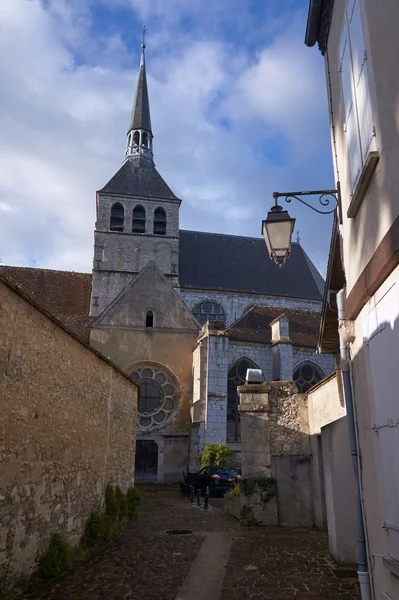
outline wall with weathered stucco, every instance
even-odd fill
[[[44,552],[53,533],[58,532],[76,541],[82,533],[85,521],[92,511],[103,506],[105,485],[110,482],[125,488],[133,484],[138,388],[117,369],[67,332],[13,289],[0,281],[0,387],[1,409],[0,442],[0,564],[4,570],[11,552],[10,570],[16,573],[29,573],[35,567],[38,557]]]
[[[347,418],[343,417],[323,427],[321,435],[323,464],[329,544],[329,548],[332,555],[338,563],[356,563],[357,555],[357,500],[356,484],[350,451]]]
[[[327,523],[324,487],[325,488],[323,463],[321,451],[321,428],[345,416],[346,414],[346,409],[341,398],[339,386],[342,386],[341,379],[341,372],[338,370],[312,388],[308,393],[308,411],[311,451],[313,456],[313,465],[314,496],[313,498],[314,504],[315,524],[321,530],[327,529]]]

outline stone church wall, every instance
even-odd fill
[[[293,346],[293,371],[295,371],[296,367],[301,364],[305,362],[311,362],[318,366],[322,369],[322,376],[325,377],[334,371],[335,368],[334,355],[330,354],[317,354],[315,349],[306,347]]]
[[[36,566],[38,557],[44,552],[53,533],[62,533],[74,543],[82,533],[85,521],[93,510],[103,508],[105,485],[110,482],[125,488],[133,484],[138,388],[121,372],[71,335],[14,289],[0,281],[0,392],[1,404],[0,451],[0,572],[5,569],[11,554],[10,573],[29,573]]]
[[[238,360],[245,357],[250,359],[263,371],[264,379],[268,381],[272,379],[271,345],[238,342],[230,341],[229,348],[229,353],[228,357],[229,361],[229,367],[235,363]]]
[[[198,303],[208,299],[216,301],[222,305],[226,314],[226,325],[229,326],[236,320],[241,317],[248,308],[253,305],[277,306],[282,308],[299,308],[317,311],[321,309],[321,301],[297,298],[285,298],[278,296],[271,296],[256,294],[242,294],[238,292],[224,292],[201,290],[191,290],[181,289],[180,292],[182,298],[191,310]]]

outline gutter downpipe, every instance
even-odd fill
[[[347,345],[339,333],[340,343],[340,358],[343,381],[344,394],[347,413],[347,418],[351,455],[356,482],[357,494],[357,510],[358,532],[357,550],[358,576],[362,600],[372,600],[370,581],[367,560],[367,553],[365,533],[365,527],[362,506],[360,469],[359,468],[359,457],[354,409],[354,402],[352,390],[349,353]],[[344,288],[337,293],[338,325],[345,321],[344,303],[346,294]]]

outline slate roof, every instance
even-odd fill
[[[275,318],[285,314],[289,320],[290,324],[289,328],[290,334],[290,338],[294,345],[316,348],[318,340],[318,333],[321,316],[320,312],[313,311],[302,309],[291,309],[279,307],[255,306],[248,311],[239,319],[225,330],[230,340],[235,341],[271,344],[271,329],[270,324]]]
[[[105,186],[99,191],[103,193],[132,196],[137,196],[147,198],[172,199],[180,202],[161,176],[156,169],[151,159],[139,156],[133,158],[129,158]]]
[[[133,129],[143,129],[152,133],[149,103],[145,63],[144,46],[142,50],[139,73],[136,90],[132,113],[128,133]]]
[[[296,243],[292,243],[292,253],[286,264],[282,269],[269,259],[263,238],[255,238],[230,235],[180,230],[180,285],[182,289],[199,289],[221,291],[231,291],[287,297],[293,297],[322,300],[322,278],[300,245]]]

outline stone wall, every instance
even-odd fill
[[[279,382],[271,382],[271,390],[269,394],[269,418],[271,454],[282,456],[303,455],[310,456],[310,443],[308,413],[307,398],[306,394],[298,394],[296,386],[292,381],[283,381]]]
[[[181,289],[181,297],[191,309],[198,303],[208,299],[218,302],[223,306],[226,314],[226,325],[228,326],[243,315],[249,307],[254,305],[269,306],[277,306],[281,308],[283,313],[283,308],[299,308],[313,310],[317,311],[321,309],[321,301],[297,298],[284,298],[279,296],[275,296],[255,294],[247,294],[236,292],[230,292],[199,290],[191,290]]]
[[[334,355],[330,354],[316,354],[315,349],[303,347],[293,346],[293,355],[292,359],[293,363],[293,371],[295,371],[296,367],[305,362],[311,362],[318,366],[321,370],[322,378],[328,375],[334,370],[335,366]]]
[[[246,357],[252,360],[262,371],[265,380],[272,380],[272,370],[271,347],[270,345],[229,341],[229,347],[228,360],[229,367],[235,363],[239,359]]]
[[[269,505],[266,514],[259,495],[241,500],[258,523],[286,526],[298,526],[311,527],[314,523],[312,497],[313,493],[312,470],[307,402],[306,394],[298,394],[295,383],[291,381],[274,381],[261,384],[244,385],[238,388],[240,396],[242,470],[243,478],[256,478],[275,477],[277,481],[277,498]]]
[[[93,510],[103,508],[105,487],[108,481],[125,489],[133,484],[138,388],[120,371],[94,351],[80,342],[14,288],[0,280],[0,396],[1,400],[0,457],[0,563],[4,571],[11,555],[10,573],[29,573],[36,567],[38,557],[45,551],[52,534],[58,532],[66,536],[74,543],[82,534],[85,521]]]
[[[178,283],[179,245],[179,200],[168,200],[124,197],[99,193],[97,203],[97,218],[95,234],[95,243],[93,267],[93,284],[91,314],[96,317],[107,307],[133,276],[142,270],[149,261],[154,260],[161,272],[169,277],[173,283]],[[117,202],[124,206],[124,232],[109,232],[111,206]],[[132,219],[134,207],[139,205],[143,206],[146,212],[146,232],[142,234],[132,234]],[[166,235],[153,235],[154,211],[159,206],[166,211]]]
[[[227,407],[227,381],[229,340],[226,336],[220,335],[216,332],[209,331],[208,342],[208,368],[207,391],[207,401],[205,431],[204,443],[224,443],[226,439]]]

